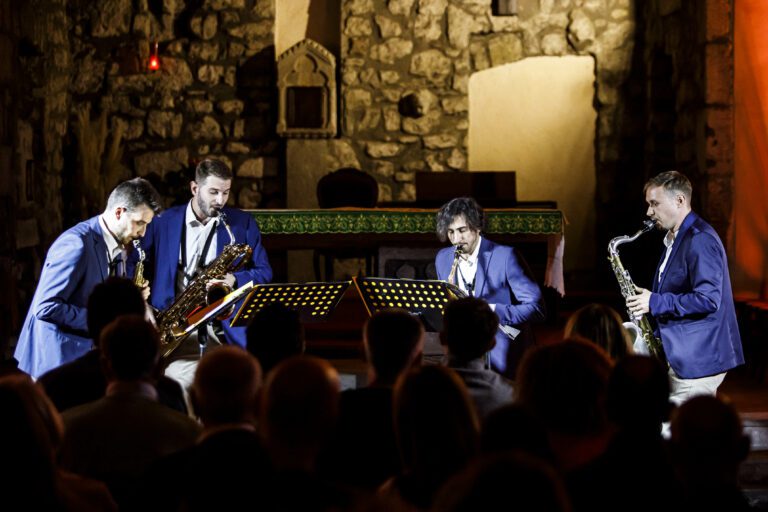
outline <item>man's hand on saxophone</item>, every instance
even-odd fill
[[[650,313],[650,306],[649,306],[651,295],[651,291],[637,286],[635,284],[635,291],[638,293],[627,298],[626,303],[628,309],[636,318],[640,318],[644,314]]]
[[[151,292],[151,290],[148,280],[144,285],[140,287],[141,294],[144,300],[148,303]]]
[[[218,279],[213,279],[209,281],[206,286],[208,290],[209,289],[214,286],[219,286],[223,285],[232,290],[235,288],[236,282],[236,277],[231,273],[229,273]]]

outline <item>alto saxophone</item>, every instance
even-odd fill
[[[157,317],[157,324],[161,340],[161,352],[164,357],[168,357],[192,332],[185,332],[190,325],[188,319],[197,310],[221,298],[221,293],[216,297],[212,297],[209,284],[213,280],[221,278],[225,275],[237,271],[245,265],[252,255],[252,248],[246,244],[237,244],[223,212],[219,212],[219,217],[230,238],[230,243],[224,247],[222,253],[195,277],[168,308],[159,313]],[[215,292],[221,292],[221,286],[217,285]]]
[[[618,246],[625,243],[632,242],[645,233],[653,229],[654,223],[649,220],[645,220],[643,228],[631,236],[621,236],[613,238],[608,244],[609,260],[620,287],[622,295],[626,299],[631,296],[636,294],[635,286],[628,271],[623,266],[619,257]],[[649,353],[661,361],[666,362],[663,346],[662,342],[654,333],[646,314],[636,317],[632,312],[628,310],[628,314],[631,322],[637,327],[639,333],[648,349]]]
[[[134,247],[137,251],[139,258],[138,264],[136,264],[133,281],[138,288],[143,289],[147,285],[148,281],[144,277],[144,261],[146,256],[145,251],[141,248],[140,241],[136,238],[133,242]]]

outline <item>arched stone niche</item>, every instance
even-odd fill
[[[335,69],[336,65],[334,56],[320,44],[309,39],[304,39],[280,55],[277,62],[279,105],[277,131],[280,136],[298,138],[329,138],[336,136],[337,124],[336,90]]]

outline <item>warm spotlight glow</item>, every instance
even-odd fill
[[[158,53],[158,44],[159,43],[155,42],[153,47],[153,51],[149,59],[148,66],[149,71],[158,71],[160,67],[160,63]]]
[[[734,98],[735,102],[734,119],[734,166],[733,223],[730,234],[731,263],[734,293],[742,297],[766,299],[768,295],[768,207],[765,199],[768,189],[768,35],[765,29],[768,18],[768,4],[763,0],[741,0],[735,3],[734,80]]]

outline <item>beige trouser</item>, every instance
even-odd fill
[[[197,332],[193,332],[188,338],[184,340],[168,359],[169,363],[165,367],[164,375],[178,382],[182,389],[189,416],[196,418],[189,392],[193,383],[196,370],[200,357],[201,350]],[[207,325],[208,335],[208,340],[203,351],[204,353],[221,346],[222,332],[210,325]]]
[[[694,396],[705,395],[715,396],[718,388],[725,378],[726,372],[710,376],[693,379],[684,379],[679,377],[671,367],[668,372],[670,383],[670,400],[675,406],[679,406]],[[665,439],[669,439],[671,434],[669,421],[662,424],[662,434]]]

